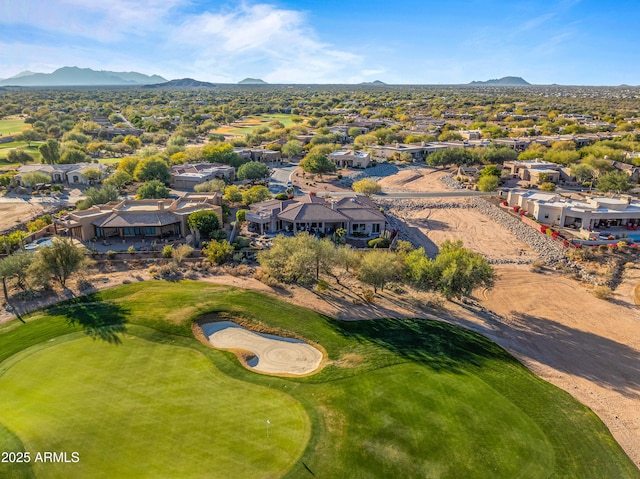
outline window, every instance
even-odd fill
[[[123,234],[124,236],[128,236],[141,235],[141,228],[139,227],[127,227],[123,228]]]
[[[380,224],[373,224],[372,227],[372,232],[375,233],[380,233]]]
[[[176,235],[180,235],[180,224],[175,224],[174,227],[174,234]]]
[[[96,227],[96,236],[99,237],[103,237],[104,235],[103,228],[99,227]]]
[[[545,219],[548,219],[549,217],[548,213],[547,215],[546,213],[544,216]]]
[[[352,232],[355,233],[364,233],[365,231],[366,225],[364,224],[353,224],[352,227]]]
[[[155,235],[156,233],[156,227],[145,227],[145,234],[148,235]]]

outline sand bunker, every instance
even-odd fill
[[[250,331],[230,321],[221,321],[201,325],[201,330],[215,348],[234,350],[242,350],[251,352],[254,356],[244,361],[252,370],[269,374],[302,375],[310,374],[319,368],[323,357],[321,351],[306,343],[297,339],[287,338]]]

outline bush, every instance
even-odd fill
[[[109,259],[113,259],[115,257],[116,253],[116,252],[112,250],[108,250],[106,253],[107,258]]]
[[[241,209],[236,212],[236,220],[240,222],[245,222],[246,220],[246,216],[247,210],[245,209]]]
[[[275,199],[282,201],[286,200],[290,197],[285,193],[278,193],[275,197]]]
[[[611,299],[612,295],[612,291],[610,287],[606,286],[598,286],[593,289],[593,295],[599,299],[607,300]]]
[[[368,242],[368,247],[371,248],[388,248],[390,245],[390,240],[387,238],[380,237],[380,238],[373,239]]]
[[[373,290],[369,289],[363,291],[362,295],[363,299],[366,303],[373,304],[375,301],[375,294]]]
[[[132,245],[128,247],[128,253],[133,254],[135,253],[135,247]]]
[[[164,245],[162,252],[162,256],[165,258],[171,258],[173,253],[173,246],[171,245],[166,245],[165,247]]]
[[[317,291],[320,292],[324,292],[328,290],[329,288],[329,283],[326,281],[321,279],[321,280],[318,281],[317,286]]]

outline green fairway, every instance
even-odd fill
[[[237,122],[233,125],[229,125],[220,127],[211,131],[211,133],[242,135],[250,134],[256,129],[263,126],[268,126],[269,122],[276,120],[282,123],[286,127],[294,123],[290,119],[296,115],[288,114],[264,114],[262,115],[247,117]]]
[[[126,285],[53,307],[28,318],[25,325],[14,322],[0,326],[0,451],[80,451],[79,464],[34,464],[10,467],[0,462],[0,477],[74,478],[113,477],[337,477],[548,478],[640,477],[639,473],[599,419],[566,393],[537,378],[494,343],[474,333],[444,323],[424,320],[383,320],[341,322],[255,292],[188,281],[173,283],[159,281]],[[191,323],[203,314],[231,316],[246,326],[290,333],[325,347],[329,361],[319,373],[305,378],[281,378],[260,375],[243,368],[232,353],[212,349],[193,338]],[[266,419],[271,423],[267,442]]]
[[[21,119],[4,119],[0,121],[0,135],[6,136],[18,133],[31,127],[27,124]]]
[[[41,142],[32,142],[30,146],[28,146],[27,142],[21,141],[15,141],[7,143],[0,144],[0,165],[8,165],[10,164],[15,165],[18,163],[9,163],[7,159],[9,152],[13,149],[23,149],[29,153],[33,157],[36,162],[39,162],[41,158],[41,154],[39,150],[39,146],[41,145]]]

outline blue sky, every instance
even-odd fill
[[[640,2],[629,0],[606,2],[599,0],[459,0],[455,2],[423,0],[306,0],[240,1],[164,0],[0,0],[0,78],[6,78],[25,70],[49,72],[63,66],[159,74],[168,79],[190,77],[205,81],[234,83],[246,77],[256,77],[272,83],[354,83],[377,80],[392,84],[439,84],[462,83],[514,75],[536,84],[599,85],[640,84],[639,39],[636,22],[640,12]]]

